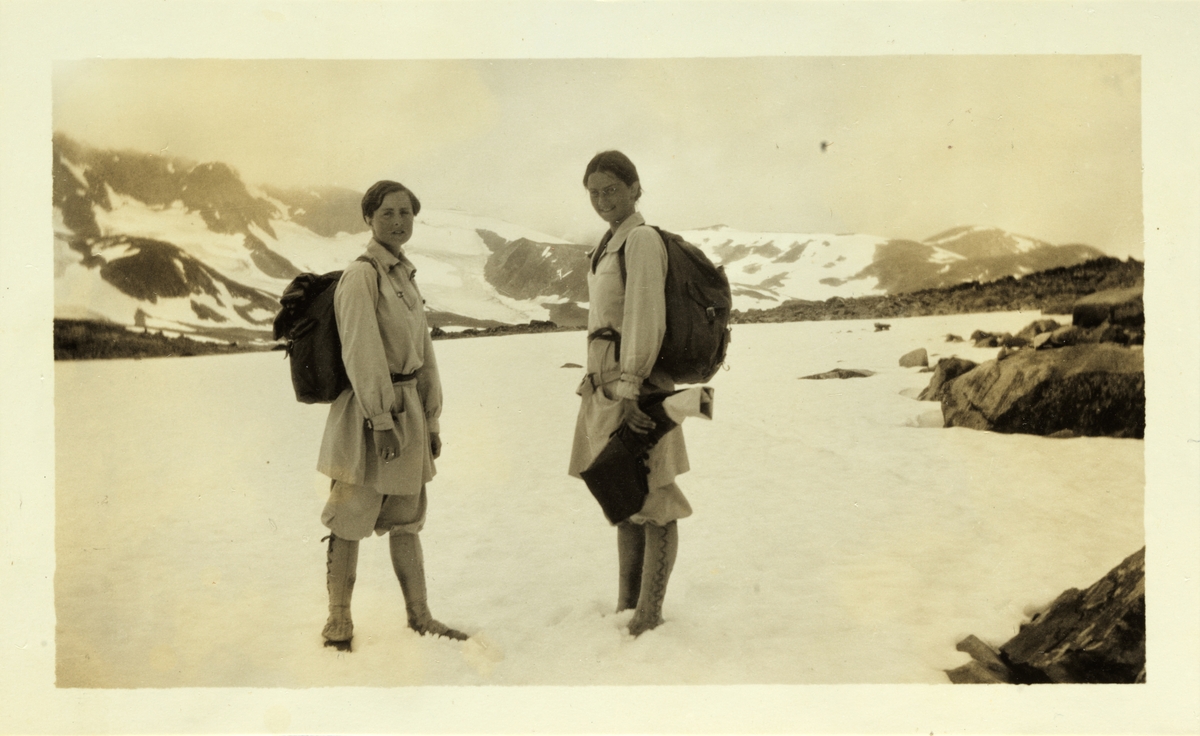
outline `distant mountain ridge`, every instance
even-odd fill
[[[361,253],[368,236],[360,212],[361,193],[337,187],[294,189],[247,186],[230,166],[145,153],[97,150],[58,134],[53,137],[56,317],[85,318],[224,339],[266,337],[284,287],[297,273],[337,271]],[[727,270],[737,310],[768,309],[792,301],[886,295],[1021,275],[1078,263],[1103,255],[1086,245],[1056,246],[993,228],[957,227],[920,242],[856,234],[756,233],[719,226],[677,231]],[[588,247],[510,223],[456,211],[426,209],[418,216],[416,232],[405,251],[416,265],[432,323],[446,328],[525,323],[537,319],[578,326],[586,321]]]
[[[836,297],[845,298],[894,294],[940,288],[970,281],[982,282],[1080,263],[1104,256],[1100,250],[1084,245],[1058,246],[993,228],[970,226],[955,228],[921,242],[856,234],[747,233],[723,226],[684,231],[679,234],[705,249],[727,271],[733,290],[736,309],[768,309],[794,299],[818,301]]]

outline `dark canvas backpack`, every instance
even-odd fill
[[[731,332],[728,326],[732,303],[731,290],[723,268],[714,265],[700,249],[674,233],[654,227],[666,246],[668,265],[664,289],[666,305],[666,330],[656,364],[677,383],[702,383],[710,380],[724,362]],[[624,247],[618,252],[622,282],[627,278],[625,251]]]
[[[302,273],[289,283],[280,299],[281,309],[273,323],[273,335],[276,340],[284,339],[285,351],[290,361],[291,377],[297,400],[303,403],[332,403],[350,385],[342,359],[340,337],[338,332],[333,300],[336,288],[343,272],[336,271],[324,274]],[[368,257],[361,256],[356,260],[373,263]]]

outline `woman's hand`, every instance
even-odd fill
[[[632,431],[638,434],[644,434],[648,432],[656,426],[655,421],[647,414],[640,409],[636,399],[621,399],[621,422],[629,426]]]
[[[398,456],[400,449],[399,439],[394,429],[388,429],[386,430],[374,430],[374,442],[378,457],[386,463]]]
[[[430,447],[433,459],[437,459],[440,455],[442,446],[439,433],[435,432],[429,432],[430,443]]]

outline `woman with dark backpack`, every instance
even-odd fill
[[[589,298],[587,374],[578,392],[582,400],[576,426],[569,471],[575,478],[588,468],[604,448],[613,433],[622,425],[642,436],[655,427],[655,420],[639,407],[638,397],[674,390],[673,380],[655,366],[666,329],[665,279],[668,261],[663,240],[635,209],[642,192],[637,170],[628,157],[615,150],[597,154],[586,167],[583,181],[595,210],[610,227],[592,256],[588,276]],[[678,548],[677,520],[692,514],[689,503],[673,479],[689,468],[681,427],[674,427],[656,442],[647,459],[649,493],[639,511],[617,525],[619,579],[617,611],[636,609],[627,628],[634,637],[661,624],[663,600]]]
[[[330,406],[317,469],[332,478],[330,497],[320,519],[330,531],[326,565],[330,615],[323,631],[327,645],[348,651],[353,633],[350,604],[355,581],[359,541],[374,534],[389,534],[391,559],[404,596],[409,627],[419,633],[464,640],[468,636],[433,619],[427,603],[423,555],[419,535],[426,519],[426,485],[435,475],[434,459],[440,455],[439,419],[442,403],[442,389],[422,297],[414,280],[415,269],[402,249],[413,233],[414,216],[420,212],[420,201],[400,183],[384,180],[373,185],[362,198],[362,216],[373,233],[364,257],[347,266],[336,287],[334,305],[344,364],[351,385]]]

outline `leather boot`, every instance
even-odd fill
[[[401,586],[405,600],[408,626],[421,635],[430,634],[458,640],[466,640],[469,635],[448,627],[433,618],[428,607],[425,579],[422,548],[417,534],[405,533],[390,534],[390,550],[393,567]]]
[[[640,525],[627,521],[617,523],[617,536],[619,575],[618,601],[616,611],[619,612],[637,607],[641,584],[643,562],[645,547],[645,533]]]
[[[648,523],[644,524],[645,544],[644,561],[640,591],[636,611],[628,626],[629,632],[635,637],[663,623],[662,611],[667,585],[675,560],[678,548],[678,536],[677,523],[673,521],[664,526],[660,526]]]
[[[356,569],[360,542],[343,539],[330,533],[327,555],[327,586],[329,597],[329,616],[322,633],[326,641],[325,646],[333,646],[344,651],[349,650],[353,632],[353,624],[350,611],[351,598],[356,578]]]

